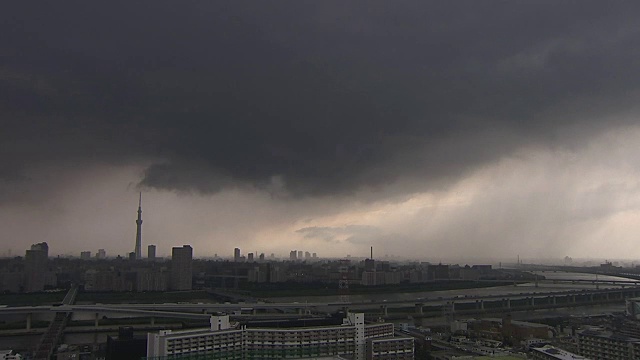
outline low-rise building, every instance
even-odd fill
[[[383,337],[381,338],[368,338],[366,344],[367,360],[384,360],[388,359],[405,360],[414,360],[414,340],[410,337]]]
[[[491,339],[501,341],[506,339],[514,343],[518,343],[526,339],[536,338],[541,339],[548,339],[554,337],[554,329],[547,325],[536,323],[512,320],[511,315],[507,314],[502,319],[498,318],[485,318],[468,322],[468,332],[478,337],[485,339]]]

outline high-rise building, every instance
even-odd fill
[[[248,253],[247,257],[247,261],[252,262],[253,262],[254,258],[254,254],[252,253]]]
[[[290,260],[295,261],[297,258],[297,252],[296,250],[292,250],[291,252],[290,250]]]
[[[173,247],[172,250],[171,279],[171,288],[174,290],[192,290],[192,262],[193,250],[190,245],[184,245],[181,247]]]
[[[241,253],[239,248],[235,248],[234,251],[234,261],[236,262],[240,261]]]
[[[156,257],[156,245],[148,245],[148,254],[147,258],[150,260],[154,260]]]
[[[137,227],[136,236],[136,240],[134,254],[135,252],[135,258],[139,260],[142,259],[142,254],[141,250],[142,242],[141,236],[142,238],[142,223],[143,221],[141,217],[142,213],[141,206],[141,194],[140,192],[139,200],[138,217],[136,221],[136,229]]]
[[[30,250],[26,250],[25,259],[25,266],[24,270],[25,274],[25,292],[34,292],[43,291],[44,289],[46,277],[48,270],[48,243],[42,242],[31,246]]]
[[[305,259],[310,259],[311,257],[311,253],[308,251],[306,251],[305,254]]]
[[[99,259],[105,259],[106,257],[106,253],[105,249],[99,249],[97,253],[96,254],[96,258]]]
[[[91,251],[82,251],[80,256],[82,260],[90,260],[91,258]]]
[[[298,260],[302,260],[303,258],[303,251],[301,250],[297,252],[297,258]]]

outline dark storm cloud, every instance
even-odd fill
[[[134,161],[153,162],[140,182],[143,186],[189,191],[215,192],[238,183],[298,195],[348,194],[364,187],[376,187],[404,178],[419,178],[423,187],[463,173],[507,153],[523,143],[579,143],[582,137],[605,126],[597,121],[598,116],[628,109],[637,99],[640,46],[640,29],[636,17],[640,6],[633,2],[568,1],[452,2],[398,1],[336,2],[252,2],[170,1],[86,3],[88,2],[3,3],[0,18],[0,114],[2,118],[0,184],[17,184],[33,164],[81,161],[124,163]],[[579,135],[561,136],[564,127],[579,127]]]

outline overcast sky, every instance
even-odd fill
[[[373,245],[376,257],[397,256],[429,260],[491,258],[495,259],[586,257],[601,259],[640,258],[640,21],[640,3],[632,1],[246,1],[153,1],[3,2],[0,8],[0,223],[1,254],[23,255],[29,244],[47,240],[52,254],[73,254],[103,248],[112,256],[133,251],[138,192],[143,191],[143,246],[157,243],[159,254],[168,254],[172,246],[192,244],[195,256],[231,256],[233,248],[282,255],[293,249],[314,252],[322,256],[366,256]]]

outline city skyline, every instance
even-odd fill
[[[451,3],[371,1],[365,6],[332,2],[263,4],[175,3],[163,0],[130,4],[9,4],[0,17],[0,34],[6,34],[0,53],[0,114],[4,131],[0,135],[0,242],[18,256],[32,243],[49,242],[52,256],[105,249],[108,256],[131,253],[135,235],[132,224],[138,192],[145,192],[144,236],[138,256],[149,243],[157,246],[157,256],[167,256],[175,244],[190,244],[203,257],[230,253],[236,247],[283,255],[294,249],[313,249],[324,257],[365,256],[373,245],[377,254],[413,258],[580,258],[637,259],[640,255],[640,140],[637,51],[640,41],[636,16],[640,3],[532,1],[501,3],[466,1]]]

